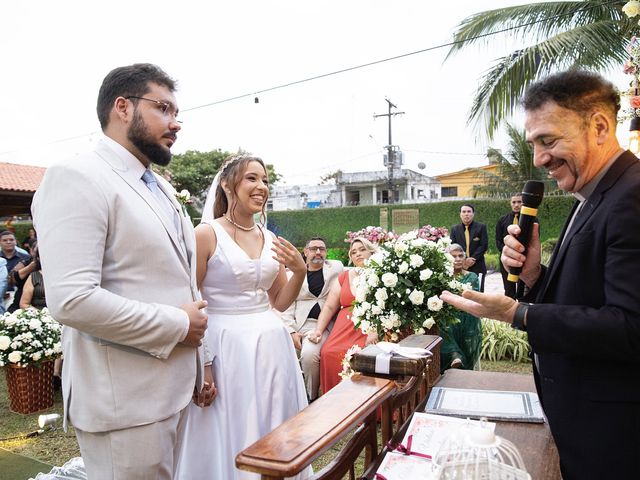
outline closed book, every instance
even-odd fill
[[[369,345],[351,357],[350,364],[352,369],[361,373],[383,375],[397,376],[401,375],[406,376],[416,376],[422,374],[427,365],[432,362],[433,355],[439,355],[439,344],[442,338],[432,335],[423,335],[416,334],[406,337],[397,344],[402,347],[420,348],[430,351],[431,355],[419,358],[408,358],[394,353],[386,364],[384,368],[380,368],[379,356],[386,356],[385,352],[376,345]]]

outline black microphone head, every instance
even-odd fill
[[[537,208],[540,204],[543,198],[544,194],[544,182],[534,180],[530,180],[526,182],[523,188],[522,195],[523,206],[533,208]]]

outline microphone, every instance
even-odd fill
[[[517,238],[525,249],[523,254],[526,254],[526,250],[531,237],[534,221],[538,211],[538,207],[542,201],[544,193],[544,182],[533,180],[528,180],[523,188],[522,195],[523,204],[521,208],[518,225],[521,231]],[[506,279],[510,282],[517,283],[522,269],[522,267],[509,267],[509,273]]]

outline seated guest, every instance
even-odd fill
[[[472,370],[478,365],[482,344],[482,331],[480,318],[459,310],[457,316],[459,323],[447,326],[441,333],[444,340],[441,349],[441,367],[443,371],[449,368],[458,368]],[[470,283],[474,291],[478,291],[479,287],[478,277],[475,273],[464,270],[463,267],[466,256],[463,247],[454,243],[449,248],[449,252],[454,258],[454,278],[463,283]]]
[[[8,283],[8,274],[6,266],[6,260],[0,256],[0,315],[5,314],[4,299],[5,293],[7,289]]]
[[[351,319],[351,305],[355,299],[354,294],[355,289],[353,284],[354,280],[359,274],[359,268],[346,270],[334,281],[326,301],[320,313],[316,330],[307,336],[311,341],[317,343],[322,339],[326,328],[330,321],[335,315],[339,311],[335,324],[321,350],[320,369],[320,383],[322,392],[326,393],[340,382],[339,374],[342,370],[341,363],[347,350],[354,345],[364,346],[372,343],[376,343],[378,339],[376,332],[367,335],[356,329]],[[351,243],[349,251],[349,260],[357,267],[362,267],[367,259],[376,251],[377,247],[366,239],[358,236]]]
[[[297,297],[293,304],[280,316],[290,334],[299,357],[305,380],[305,384],[309,401],[317,399],[320,383],[320,350],[329,333],[325,330],[319,343],[311,342],[305,334],[316,330],[318,317],[330,291],[331,286],[343,269],[342,263],[335,260],[327,260],[327,250],[324,240],[320,237],[313,237],[307,243],[304,249],[307,268],[307,274]]]

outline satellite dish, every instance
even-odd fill
[[[419,164],[418,162],[418,167],[421,171],[422,170],[426,168],[426,164],[424,162],[420,162]]]

